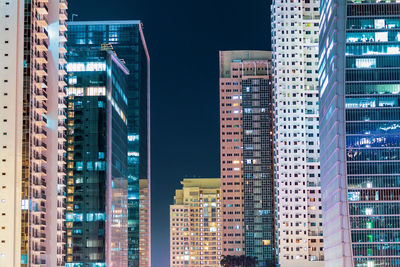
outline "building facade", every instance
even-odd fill
[[[0,196],[2,200],[1,211],[0,248],[0,264],[4,266],[64,266],[65,247],[64,208],[64,168],[65,160],[64,155],[65,105],[64,101],[66,84],[64,80],[65,72],[64,66],[66,62],[64,58],[66,37],[66,16],[67,0],[43,1],[2,1],[0,10],[1,40],[0,49],[1,53],[0,64],[1,107],[0,166],[2,172]]]
[[[339,1],[329,1],[321,0],[320,77],[321,178],[323,199],[325,254],[326,266],[400,266],[400,249],[399,228],[400,200],[399,196],[400,188],[399,128],[400,118],[399,105],[400,81],[400,3],[396,1],[355,0]]]
[[[219,267],[222,253],[222,243],[221,200],[220,179],[184,179],[182,182],[183,188],[175,191],[174,204],[170,206],[170,267],[184,267],[189,266],[193,267],[202,266]]]
[[[272,25],[272,36],[274,79],[273,95],[274,99],[274,135],[275,159],[276,229],[277,255],[280,266],[324,266],[320,177],[320,158],[319,126],[318,63],[319,11],[319,0],[298,0],[294,1],[274,0],[271,7]]]
[[[150,59],[143,32],[143,27],[141,21],[95,21],[75,22],[77,21],[68,23],[69,36],[68,47],[101,47],[114,50],[129,70],[130,74],[127,79],[128,87],[127,95],[128,101],[127,119],[128,121],[128,193],[129,219],[128,223],[129,264],[130,267],[137,267],[140,263],[139,256],[139,252],[146,248],[140,249],[140,219],[139,180],[142,179],[146,180],[148,187],[147,203],[148,215],[147,222],[148,224],[147,229],[151,229],[151,208],[150,201],[151,197],[150,160]],[[149,260],[145,261],[149,265],[140,265],[142,267],[147,267],[151,265],[151,232],[149,231],[147,237],[147,250],[146,254]]]
[[[220,110],[221,154],[221,188],[223,212],[223,255],[243,255],[256,257],[262,267],[267,262],[272,264],[275,258],[274,243],[274,205],[272,147],[272,99],[271,95],[272,83],[271,53],[266,51],[221,51],[220,56]]]
[[[149,266],[149,257],[148,253],[149,249],[149,238],[150,228],[149,230],[150,225],[148,221],[149,216],[148,197],[149,196],[148,189],[147,179],[140,179],[139,182],[139,227],[139,266]]]
[[[128,266],[128,218],[127,143],[127,85],[126,81],[129,71],[113,52],[99,49],[71,48],[68,53],[68,62],[67,66],[68,76],[67,153],[67,190],[66,213],[67,246],[66,265],[70,267],[85,266]]]

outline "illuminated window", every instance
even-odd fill
[[[388,32],[376,32],[375,35],[375,41],[378,42],[388,42]]]
[[[104,87],[90,87],[86,88],[86,95],[89,96],[105,96],[106,94],[106,88]]]
[[[76,170],[78,171],[82,171],[83,169],[83,162],[76,162]]]
[[[95,62],[83,63],[73,62],[75,63],[68,63],[66,68],[68,72],[74,72],[93,71],[105,71],[106,69],[106,63],[99,62]]]
[[[84,92],[84,89],[82,88],[71,87],[69,88],[68,88],[67,92],[68,96],[73,96],[71,95],[78,96],[83,96]]]
[[[68,83],[69,85],[73,85],[77,84],[77,77],[75,76],[70,77],[68,79]]]
[[[348,200],[351,201],[359,201],[360,199],[360,192],[348,192]]]
[[[372,215],[373,213],[373,209],[371,208],[366,208],[365,210],[365,214],[368,215]]]
[[[356,61],[356,68],[376,68],[376,59],[374,58],[357,58]]]

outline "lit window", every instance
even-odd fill
[[[371,208],[366,208],[365,210],[365,214],[368,215],[372,215],[373,213],[373,209]]]

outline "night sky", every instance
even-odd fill
[[[249,49],[264,50],[270,49],[270,0],[111,0],[69,0],[69,18],[73,14],[79,14],[74,20],[142,20],[144,24],[144,31],[151,58],[151,83],[152,171],[152,267],[169,267],[169,205],[173,203],[174,190],[180,187],[180,180],[185,177],[194,177],[217,178],[220,172],[219,165],[219,133],[218,50],[245,50]]]

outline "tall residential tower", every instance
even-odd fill
[[[64,154],[65,106],[64,101],[66,84],[64,80],[65,72],[64,67],[66,62],[64,58],[66,37],[67,0],[16,0],[0,2],[0,120],[0,167],[1,171],[0,196],[1,200],[0,209],[1,216],[0,235],[0,266],[64,266],[65,247],[64,232],[64,191],[65,161]]]
[[[400,266],[400,95],[400,1],[356,0],[321,0],[320,75],[321,182],[322,186],[324,221],[325,258],[327,267],[354,267]]]
[[[128,223],[129,267],[134,267],[139,266],[140,262],[139,257],[139,250],[148,260],[143,261],[141,267],[147,267],[151,266],[151,232],[149,230],[146,237],[148,242],[140,242],[140,239],[145,237],[140,235],[140,208],[139,180],[144,179],[148,187],[146,201],[147,219],[141,221],[147,223],[147,230],[151,228],[151,199],[150,158],[150,59],[143,32],[143,27],[141,21],[94,21],[76,22],[77,21],[68,23],[69,40],[68,41],[68,48],[77,48],[82,47],[110,49],[116,52],[120,60],[124,62],[130,73],[127,79],[127,93],[128,107],[127,111],[128,131],[128,169],[127,173],[128,181],[128,210],[129,216]],[[142,243],[145,247],[139,248]]]
[[[277,253],[279,260],[279,265],[284,267],[295,266],[323,266],[323,246],[319,159],[320,149],[319,137],[318,90],[318,47],[319,25],[319,0],[272,0],[272,36],[274,79],[274,124],[276,219],[276,231]]]
[[[265,262],[274,263],[274,193],[273,188],[272,105],[272,71],[271,52],[263,51],[221,51],[220,56],[220,104],[221,180],[223,215],[223,255],[243,255],[257,257],[262,267]]]

